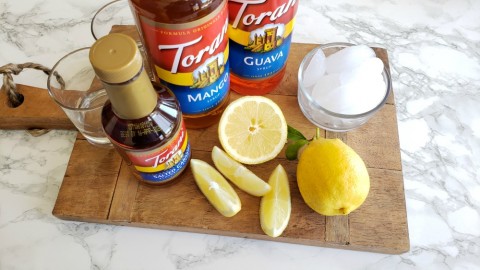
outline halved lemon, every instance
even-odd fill
[[[234,159],[241,163],[248,164],[259,164],[270,160],[276,157],[281,151],[287,140],[287,124],[284,116],[278,105],[270,99],[262,96],[246,96],[238,99],[229,104],[223,113],[219,123],[218,131],[220,143],[225,151]]]
[[[228,179],[236,185],[237,187],[251,195],[256,196],[262,196],[269,192],[271,188],[265,181],[260,178],[255,174],[244,166],[238,162],[234,160],[218,147],[214,146],[212,150],[212,159],[214,163],[216,168]]]
[[[191,159],[190,163],[194,178],[200,190],[214,207],[217,210],[224,216],[231,217],[238,213],[241,209],[241,202],[236,192],[223,176],[213,167],[204,161],[196,159]]]
[[[262,197],[260,205],[260,221],[262,230],[268,235],[272,237],[276,237],[281,235],[287,226],[290,218],[291,210],[291,201],[288,177],[284,169],[281,165],[278,165],[272,173],[268,182],[272,189],[271,191]]]

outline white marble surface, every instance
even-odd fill
[[[381,45],[388,50],[396,98],[411,247],[410,252],[400,255],[390,255],[323,248],[217,236],[63,221],[52,216],[51,212],[65,171],[76,132],[54,131],[40,137],[33,137],[25,132],[0,130],[0,269],[266,269],[480,269],[480,0],[397,0],[335,1],[301,0],[294,37],[295,42],[322,43],[340,41]],[[0,0],[0,65],[30,61],[52,66],[64,53],[93,43],[88,23],[96,9],[108,1],[82,0]],[[15,78],[16,82],[46,88],[46,76],[37,71],[29,71]]]

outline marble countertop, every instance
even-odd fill
[[[402,255],[389,255],[190,233],[114,226],[58,220],[51,214],[66,168],[76,135],[73,131],[52,131],[40,137],[33,137],[24,131],[0,130],[0,269],[267,269],[480,269],[480,1],[470,0],[393,0],[339,1],[300,0],[294,42],[323,43],[341,41],[382,46],[388,50],[397,110],[411,250]],[[27,0],[0,0],[0,66],[9,63],[37,62],[50,67],[62,56],[74,49],[91,45],[93,41],[89,27],[94,12],[109,0]],[[46,88],[46,75],[37,71],[26,71],[15,78],[15,82]]]

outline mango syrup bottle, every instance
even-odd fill
[[[172,92],[165,87],[151,82],[143,66],[142,59],[135,41],[127,35],[121,34],[111,34],[98,39],[91,48],[89,56],[92,66],[105,88],[109,99],[103,107],[101,116],[102,126],[107,136],[138,180],[146,183],[158,185],[170,183],[186,169],[191,156],[191,151],[186,129],[182,119],[180,107]]]
[[[229,26],[228,33],[230,40],[230,53],[231,87],[235,92],[246,95],[261,95],[266,94],[274,90],[284,77],[295,18],[298,6],[298,0],[229,0]]]
[[[217,123],[229,100],[230,74],[229,68],[228,27],[228,17],[227,0],[129,0],[130,6],[136,20],[137,26],[150,61],[153,65],[154,73],[161,83],[173,91],[180,104],[187,128],[203,128]]]

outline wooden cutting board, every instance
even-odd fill
[[[242,210],[232,218],[223,217],[208,202],[196,186],[191,172],[188,168],[174,184],[163,187],[145,185],[135,180],[121,158],[114,150],[94,147],[81,137],[77,138],[53,212],[55,216],[62,219],[151,228],[242,237],[299,244],[397,254],[409,251],[409,242],[403,180],[394,99],[392,94],[386,105],[365,125],[356,130],[341,134],[323,131],[324,137],[339,137],[359,153],[366,163],[371,179],[371,190],[364,204],[348,216],[326,217],[315,213],[303,202],[296,183],[296,162],[286,160],[283,151],[275,160],[248,168],[266,180],[278,163],[282,164],[288,173],[292,200],[292,212],[289,224],[282,236],[275,238],[268,237],[261,230],[259,219],[259,199],[236,189],[242,203]],[[315,128],[302,114],[297,103],[297,70],[304,55],[316,45],[310,44],[292,44],[286,75],[279,88],[267,96],[281,106],[288,123],[310,137],[314,136]],[[206,129],[188,130],[194,158],[201,159],[213,164],[210,156],[213,145],[220,146],[217,134],[217,124]],[[377,55],[389,66],[386,50],[376,48]],[[230,98],[237,99],[239,95],[232,93]]]
[[[26,85],[17,84],[16,86],[19,93],[23,95],[24,99],[23,103],[17,107],[13,107],[9,106],[8,98],[4,91],[0,91],[0,129],[62,129],[73,130],[76,128],[60,107],[53,100],[49,95],[46,89],[34,87]]]

